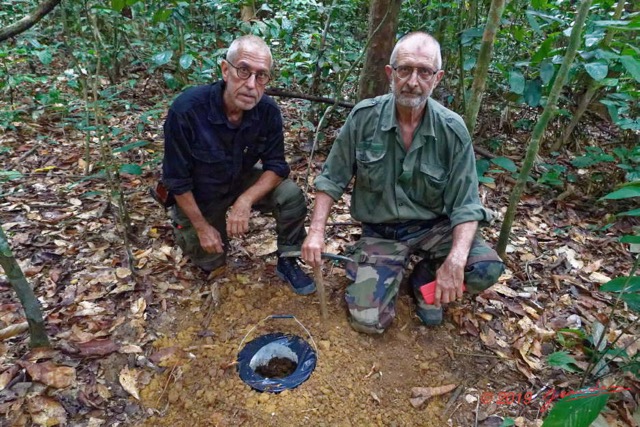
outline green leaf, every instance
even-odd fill
[[[631,21],[617,20],[595,20],[597,21],[593,21],[593,24],[597,26],[602,26],[606,27],[615,26],[619,27],[623,26],[627,26],[630,22]]]
[[[606,195],[599,200],[605,199],[612,200],[624,199],[627,198],[640,197],[640,188],[632,187],[625,187],[620,189]]]
[[[91,191],[83,193],[79,196],[82,198],[87,198],[101,195],[104,193],[101,191]]]
[[[597,392],[592,393],[576,394],[567,396],[557,402],[553,407],[544,421],[542,427],[589,427],[605,406],[609,398],[609,394],[601,394]]]
[[[464,70],[467,71],[471,70],[476,64],[476,57],[474,56],[465,59],[463,65]]]
[[[540,76],[544,85],[547,85],[551,80],[552,79],[555,72],[555,68],[553,64],[552,63],[548,61],[544,61],[541,65],[540,70]]]
[[[184,70],[189,69],[192,64],[194,60],[194,57],[190,54],[185,54],[180,57],[179,63],[180,65]]]
[[[567,371],[574,372],[581,372],[581,370],[577,367],[575,359],[566,352],[554,352],[547,357],[547,363],[551,366],[558,367]]]
[[[462,33],[461,40],[462,45],[466,46],[467,45],[471,43],[475,39],[482,37],[484,30],[483,28],[479,28],[475,27],[477,28],[470,28],[466,30]]]
[[[621,299],[629,306],[629,308],[637,312],[640,312],[640,294],[636,293],[626,293],[621,295]]]
[[[632,77],[638,82],[640,82],[640,62],[631,56],[621,56],[620,61]]]
[[[587,72],[594,80],[599,81],[607,77],[608,71],[608,66],[606,63],[598,62],[591,62],[593,63],[588,63],[584,65]]]
[[[635,209],[633,210],[627,211],[620,213],[617,214],[617,216],[640,216],[640,207],[639,209]]]
[[[153,17],[153,23],[165,22],[170,18],[172,13],[172,9],[161,9],[157,11],[156,11]]]
[[[531,27],[538,35],[542,35],[543,33],[537,21],[536,17],[532,14],[530,10],[526,10],[526,17]]]
[[[52,62],[53,58],[50,51],[48,50],[47,50],[36,51],[36,55],[40,61],[43,65],[48,65]]]
[[[142,172],[142,168],[139,165],[135,164],[123,164],[120,169],[120,173],[124,173],[132,175],[141,175],[143,171]]]
[[[476,162],[476,172],[478,177],[480,177],[484,175],[487,171],[489,169],[490,163],[487,159],[482,158],[477,161]]]
[[[640,236],[631,235],[628,235],[621,237],[620,240],[621,243],[636,244],[640,244]]]
[[[152,57],[153,62],[158,66],[161,66],[166,64],[169,63],[173,55],[173,51],[167,50],[168,51],[161,52],[157,54]]]
[[[529,80],[526,82],[524,94],[525,101],[529,106],[534,107],[539,106],[542,94],[541,91],[541,81],[537,79],[535,80]]]
[[[13,170],[6,170],[4,171],[0,171],[0,182],[13,180],[22,178],[24,176],[21,172]]]
[[[517,94],[521,95],[523,93],[525,85],[525,79],[523,74],[519,70],[515,69],[510,72],[509,77],[510,91]]]
[[[615,292],[620,292],[624,290],[626,292],[635,292],[640,291],[640,276],[623,276],[614,279],[602,285],[600,288],[601,291]]]
[[[491,177],[480,176],[479,178],[478,176],[478,181],[481,183],[490,184],[495,183],[495,179]]]
[[[116,11],[119,12],[121,12],[123,8],[124,8],[126,4],[125,0],[111,0],[111,8]]]
[[[539,63],[545,59],[551,58],[550,52],[554,42],[555,42],[556,36],[550,34],[540,46],[537,51],[531,58],[531,62],[535,64]]]
[[[141,147],[149,144],[149,142],[147,141],[138,141],[113,149],[113,153],[119,153],[129,151],[135,148]]]
[[[511,418],[505,418],[500,426],[501,427],[510,427],[515,425],[515,421]]]
[[[174,74],[168,73],[164,73],[163,76],[165,83],[169,88],[173,90],[178,89],[182,86],[179,80],[175,78]]]
[[[493,159],[492,158],[491,162],[498,166],[499,166],[510,172],[515,172],[517,171],[517,167],[514,162],[510,159],[506,157],[497,157]]]

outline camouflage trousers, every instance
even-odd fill
[[[170,213],[173,223],[176,242],[182,249],[184,254],[189,256],[192,262],[205,270],[210,271],[223,265],[226,261],[226,253],[229,248],[229,242],[226,230],[226,215],[229,208],[242,193],[256,182],[262,174],[262,170],[255,168],[252,172],[241,177],[241,185],[231,194],[199,207],[204,217],[221,235],[224,246],[225,253],[208,253],[202,248],[196,231],[187,217],[177,205],[173,206]],[[276,221],[277,245],[280,252],[295,250],[299,250],[306,236],[304,225],[307,210],[306,201],[300,188],[291,179],[285,179],[272,191],[252,207],[261,212],[268,212],[272,213]]]
[[[356,330],[368,333],[382,333],[392,322],[395,316],[395,305],[405,268],[412,253],[424,258],[419,264],[429,266],[427,273],[423,271],[410,283],[417,303],[418,314],[423,310],[435,310],[435,306],[427,305],[420,295],[419,287],[435,278],[435,272],[447,256],[452,246],[452,230],[448,218],[432,221],[409,221],[399,224],[363,224],[362,237],[352,248],[350,255],[356,261],[347,265],[347,276],[354,282],[347,288],[345,296],[348,307],[351,326]],[[495,251],[488,246],[478,232],[473,240],[464,274],[464,278],[468,293],[479,293],[495,283],[504,270],[504,265]]]

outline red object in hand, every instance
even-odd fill
[[[436,280],[423,285],[419,289],[425,302],[429,305],[433,305],[435,302],[435,296]],[[463,283],[462,287],[463,291],[467,289]]]

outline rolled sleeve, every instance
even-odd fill
[[[444,195],[445,206],[448,213],[452,227],[462,223],[474,221],[485,223],[491,222],[491,213],[483,207],[479,199],[478,188],[478,182],[475,165],[475,158],[472,145],[469,138],[458,142],[458,150],[454,157],[447,190]]]
[[[352,134],[351,115],[341,130],[332,147],[320,175],[315,179],[314,183],[316,190],[326,193],[335,201],[339,200],[352,178],[354,174],[355,153],[354,138]]]

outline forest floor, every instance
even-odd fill
[[[414,304],[404,286],[399,298],[397,319],[384,335],[373,337],[354,332],[347,323],[343,295],[347,281],[339,265],[325,265],[324,275],[328,291],[329,318],[323,322],[317,295],[296,296],[276,275],[274,220],[255,214],[246,240],[234,240],[227,267],[208,276],[193,267],[174,244],[169,220],[147,191],[157,178],[162,150],[161,116],[144,124],[147,144],[115,154],[119,162],[143,165],[142,174],[120,174],[130,221],[130,258],[124,248],[117,206],[106,200],[107,184],[101,176],[85,177],[85,136],[60,122],[54,114],[18,123],[0,135],[2,170],[19,172],[1,183],[0,220],[16,257],[44,308],[51,349],[28,349],[28,331],[0,340],[0,426],[13,426],[66,424],[76,426],[144,425],[153,426],[247,425],[328,426],[501,426],[510,417],[517,426],[539,426],[560,392],[579,389],[580,376],[549,365],[545,356],[563,349],[576,358],[575,371],[588,367],[584,349],[588,347],[594,321],[606,322],[615,298],[598,290],[600,284],[631,271],[631,256],[617,239],[634,225],[626,219],[606,226],[620,207],[595,201],[612,188],[594,188],[588,179],[565,192],[536,185],[522,198],[512,232],[505,272],[498,284],[473,299],[468,296],[446,308],[443,326],[424,328],[414,314]],[[295,334],[317,345],[317,367],[305,383],[279,394],[257,393],[239,379],[234,363],[242,342],[274,331]],[[609,405],[599,419],[601,426],[637,425],[639,380],[612,367],[601,383],[630,389],[611,395]],[[359,237],[359,228],[348,215],[348,195],[334,208],[326,250],[339,254]],[[299,150],[300,134],[287,126],[286,141],[296,182],[312,181],[323,162],[330,136],[307,174],[308,154]],[[19,302],[5,276],[0,276],[0,329],[26,321]],[[481,185],[482,202],[500,214],[506,209],[513,180],[507,174],[495,172],[496,185]],[[502,128],[496,123],[484,123],[482,139],[491,139],[490,131],[507,135],[502,154],[520,161],[528,135],[522,130]],[[635,335],[621,330],[635,316],[620,306],[613,312],[607,342],[622,334],[620,342],[632,357],[639,350]],[[109,117],[109,126],[139,134],[137,116],[120,110]],[[286,123],[291,123],[303,108],[294,101],[281,100]],[[434,387],[435,396],[420,403],[411,400],[414,387]],[[500,222],[483,230],[488,241],[495,244]],[[292,315],[309,330],[311,337],[291,319],[262,319],[277,314]],[[568,329],[582,329],[588,339],[577,339]],[[95,173],[100,168],[96,153],[90,161]],[[113,138],[113,148],[124,145]]]

